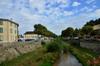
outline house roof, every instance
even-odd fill
[[[19,24],[11,20],[7,19],[0,18],[0,21],[6,21],[16,24],[18,27],[19,25]]]
[[[28,31],[23,34],[35,34],[34,31]]]

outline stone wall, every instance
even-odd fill
[[[6,60],[10,60],[17,57],[17,56],[21,56],[19,55],[26,53],[33,51],[38,47],[41,47],[41,42],[21,42],[23,43],[19,42],[21,43],[18,42],[16,43],[10,43],[0,44],[0,63]]]
[[[100,43],[98,42],[99,43],[91,42],[80,42],[80,46],[86,48],[93,50],[95,52],[100,53]]]

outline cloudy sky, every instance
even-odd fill
[[[18,23],[19,23],[20,27],[19,28],[20,34],[22,34],[26,31],[30,31],[33,30],[33,26],[34,24],[38,24],[39,23],[44,25],[50,30],[57,34],[60,34],[61,32],[61,31],[70,26],[70,27],[79,28],[83,26],[86,22],[92,19],[96,19],[100,17],[100,0],[0,0],[0,18],[12,19],[14,21]]]

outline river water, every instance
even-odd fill
[[[58,62],[56,66],[82,66],[81,62],[80,64],[79,62],[76,58],[76,57],[69,53],[68,55],[62,55],[59,62]]]

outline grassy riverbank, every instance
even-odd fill
[[[92,60],[98,56],[98,55],[90,50],[84,48],[73,46],[69,44],[68,43],[67,48],[72,54],[76,56],[76,57],[80,62],[81,64],[82,62],[83,66],[92,66],[89,64],[89,60]],[[99,65],[94,65],[97,66]]]
[[[48,54],[44,48],[38,48],[37,50],[26,54],[24,54],[10,61],[6,61],[0,64],[0,66],[52,66],[52,65],[54,62],[58,57],[58,53],[52,53],[48,52]]]
[[[43,43],[41,47],[36,49],[35,51],[24,54],[16,58],[9,61],[6,61],[0,64],[0,66],[52,66],[59,57],[61,51],[63,47],[61,44],[60,46],[61,42],[59,39],[55,39],[49,43]]]
[[[80,62],[81,64],[82,62],[83,66],[90,66],[88,62],[88,61],[93,59],[98,56],[98,55],[87,49],[74,46],[70,44],[65,42],[60,39],[56,38],[58,39],[55,39],[49,43],[42,42],[42,44],[40,48],[35,48],[37,49],[32,52],[27,53],[20,56],[12,60],[8,61],[6,61],[0,64],[0,66],[53,66],[53,65],[59,58],[62,50],[63,51],[66,53],[69,51],[74,55],[75,55],[75,56]]]

